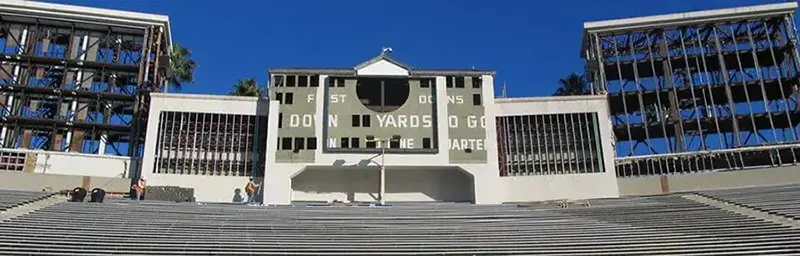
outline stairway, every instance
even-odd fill
[[[61,202],[0,224],[0,250],[5,255],[95,255],[102,254],[159,255],[417,255],[425,254],[482,255],[746,255],[764,254],[800,255],[800,230],[709,206],[675,195],[592,200],[591,207],[572,206],[565,208],[544,204],[522,207],[514,205],[418,204],[400,204],[387,207],[343,206],[253,206],[221,204],[175,203],[110,199],[101,204]]]

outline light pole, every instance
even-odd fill
[[[386,185],[385,178],[385,150],[390,142],[399,141],[401,136],[395,135],[390,138],[382,139],[375,139],[367,140],[367,142],[379,142],[381,147],[381,161],[380,165],[379,192],[379,205],[385,205],[385,183]]]

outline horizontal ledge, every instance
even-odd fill
[[[615,158],[615,164],[624,164],[629,161],[651,160],[697,156],[721,154],[731,153],[763,151],[767,150],[782,149],[796,148],[800,149],[800,143],[794,143],[790,144],[762,146],[715,150],[705,150],[690,152],[645,155],[624,157],[619,157]]]
[[[797,2],[790,2],[788,3],[768,4],[764,5],[740,7],[710,10],[658,15],[630,18],[588,22],[584,23],[584,30],[588,33],[593,33],[609,31],[640,29],[652,27],[673,26],[701,23],[707,23],[748,18],[775,16],[792,13],[798,8]]]

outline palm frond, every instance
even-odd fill
[[[255,79],[256,78],[247,78],[243,79],[239,79],[233,86],[233,87],[229,93],[229,95],[239,96],[243,96],[260,97],[263,92],[263,88],[260,87]]]
[[[560,87],[556,91],[553,95],[556,96],[581,95],[586,95],[591,93],[588,87],[588,83],[585,77],[576,73],[572,73],[559,80]]]
[[[178,90],[182,89],[183,84],[188,83],[194,83],[194,74],[197,64],[192,58],[190,49],[177,44],[173,44],[171,50],[169,58],[170,60],[169,67],[166,73],[169,86]]]

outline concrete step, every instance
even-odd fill
[[[256,248],[224,248],[206,249],[187,246],[173,250],[157,248],[136,248],[120,246],[109,248],[95,248],[78,246],[67,248],[60,248],[44,247],[40,248],[0,247],[1,251],[14,253],[27,252],[39,255],[39,253],[69,253],[80,254],[84,253],[105,254],[158,255],[231,255],[239,253],[262,254],[313,254],[318,255],[327,254],[349,255],[378,254],[383,255],[458,254],[481,255],[491,254],[495,255],[536,254],[587,255],[675,255],[698,254],[702,253],[716,255],[742,253],[738,255],[751,255],[762,254],[766,252],[800,253],[800,245],[774,244],[749,244],[735,244],[712,247],[682,248],[671,248],[661,247],[656,244],[640,249],[617,248],[613,249],[600,249],[590,248],[586,249],[564,248],[501,248],[495,249],[477,248],[443,248],[439,249],[429,248],[396,248],[365,245],[357,248],[348,247],[342,248],[280,248],[276,250],[260,250]]]
[[[66,197],[61,196],[57,195],[51,195],[46,197],[45,197],[32,201],[26,203],[0,212],[0,223],[8,221],[28,214],[35,211],[52,205],[57,203],[66,201]]]

